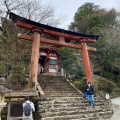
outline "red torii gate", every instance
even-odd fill
[[[91,70],[90,63],[89,59],[88,50],[92,51],[96,51],[96,48],[90,47],[87,46],[86,43],[95,43],[99,36],[93,35],[89,35],[72,32],[65,30],[49,26],[35,22],[19,16],[13,13],[10,13],[10,19],[15,22],[18,27],[23,28],[29,30],[33,33],[33,36],[31,37],[27,35],[23,35],[19,33],[18,34],[18,38],[32,41],[32,47],[31,62],[30,66],[29,81],[29,87],[32,88],[34,87],[36,89],[37,82],[38,70],[38,63],[39,55],[40,43],[53,44],[51,45],[62,46],[78,49],[81,49],[82,53],[82,56],[83,62],[86,78],[86,82],[90,81],[91,82],[93,83],[92,71]],[[55,36],[59,37],[58,38],[58,40],[54,40],[48,39],[41,37],[41,34],[45,34]],[[71,40],[73,40],[79,44],[70,43]]]

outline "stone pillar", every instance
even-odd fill
[[[61,76],[64,76],[64,70],[65,69],[61,68]]]
[[[92,71],[91,70],[89,58],[87,47],[86,43],[84,42],[81,43],[82,47],[82,56],[84,68],[86,77],[86,82],[88,82],[88,81],[92,83],[93,83]]]
[[[40,32],[42,31],[35,29],[33,31],[33,39],[32,48],[31,61],[30,66],[29,81],[29,86],[30,88],[34,88],[36,90],[37,83],[38,73],[38,64],[39,56],[40,42]]]
[[[4,102],[4,95],[2,95],[4,94],[0,95],[0,120],[1,120],[1,111],[5,106],[5,105],[8,103]]]

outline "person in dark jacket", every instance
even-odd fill
[[[90,83],[92,82],[88,82],[87,87],[86,85],[87,97],[89,105],[89,106],[93,106],[93,109],[95,107],[94,96],[94,89],[92,84]]]

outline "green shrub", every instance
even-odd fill
[[[115,83],[109,80],[108,80],[105,78],[97,76],[94,80],[95,92],[95,96],[98,96],[105,97],[105,94],[108,93],[112,96],[110,97],[114,96],[112,97],[116,96],[119,96],[120,94],[120,90]],[[84,92],[85,87],[86,85],[86,81],[84,80],[75,80],[77,81],[73,81],[75,82],[73,83],[75,87],[83,92]]]
[[[78,80],[80,81],[75,81],[74,83],[75,87],[83,92],[85,88],[86,84],[86,81],[84,80]]]
[[[110,93],[116,88],[115,82],[114,84],[112,81],[105,79],[107,78],[98,77],[97,80],[98,81],[94,83],[96,83],[95,86],[97,86],[98,90],[99,90]]]

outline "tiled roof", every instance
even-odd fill
[[[97,35],[90,35],[84,34],[73,32],[59,28],[54,27],[43,24],[30,20],[27,19],[23,17],[17,15],[11,12],[10,14],[9,12],[9,17],[12,21],[17,22],[15,21],[20,21],[28,24],[33,25],[37,27],[39,27],[43,29],[46,29],[58,32],[64,33],[70,35],[84,37],[92,39],[94,39],[98,40],[99,36]]]

